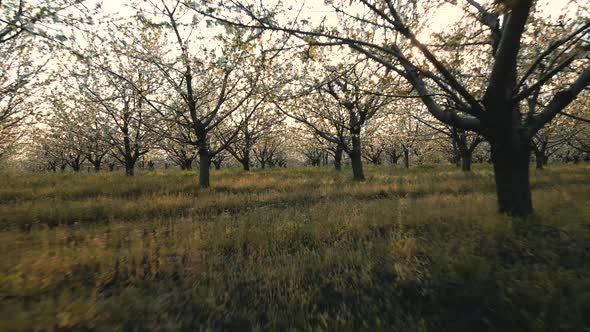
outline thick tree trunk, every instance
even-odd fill
[[[94,165],[93,163],[94,168],[94,172],[98,173],[100,171],[101,167],[101,161],[95,161]]]
[[[201,149],[199,152],[200,163],[199,170],[199,183],[201,188],[208,188],[210,185],[209,179],[210,175],[209,169],[210,167],[210,161],[209,152],[205,149]]]
[[[531,214],[533,210],[529,178],[529,169],[530,147],[525,147],[519,148],[509,144],[504,145],[494,144],[492,153],[495,177],[498,207],[499,211],[506,214],[519,217],[525,217]]]
[[[125,172],[126,176],[134,176],[134,172],[135,164],[133,161],[129,160],[125,162]]]
[[[249,171],[250,169],[250,161],[249,157],[244,157],[244,158],[241,163],[242,163],[243,169],[245,171]]]
[[[362,159],[362,151],[360,138],[360,134],[352,134],[352,151],[348,154],[351,160],[351,164],[353,173],[353,179],[357,181],[364,181],[365,179],[363,168]]]
[[[337,171],[340,171],[342,168],[342,163],[343,149],[339,146],[337,148],[335,152],[334,159],[334,166]]]
[[[357,181],[364,181],[365,179],[363,168],[361,155],[357,153],[352,152],[349,156],[350,156],[352,169],[353,173],[353,179]]]

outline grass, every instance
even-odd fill
[[[212,189],[198,190],[194,172],[145,173],[132,178],[114,174],[53,174],[0,177],[0,331],[68,330],[115,331],[276,330],[506,331],[590,331],[590,165],[571,165],[532,172],[532,183],[536,214],[526,223],[496,214],[492,170],[482,166],[470,175],[446,166],[416,168],[410,171],[396,168],[369,168],[366,183],[351,182],[348,172],[309,168],[245,172],[233,170],[212,172]]]

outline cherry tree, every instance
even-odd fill
[[[346,46],[405,78],[432,116],[441,122],[458,129],[480,133],[491,145],[499,212],[525,217],[533,212],[529,178],[529,163],[531,151],[531,141],[535,134],[569,106],[590,82],[590,63],[587,57],[587,42],[584,37],[590,29],[588,8],[585,2],[567,2],[564,6],[578,5],[576,15],[562,16],[559,22],[552,21],[544,12],[540,2],[529,0],[510,1],[504,0],[484,4],[471,0],[455,5],[464,11],[463,21],[468,21],[480,30],[479,34],[468,33],[458,42],[478,49],[480,67],[485,83],[484,87],[472,89],[459,78],[464,74],[472,75],[467,68],[452,68],[443,60],[448,48],[426,44],[418,32],[430,23],[431,15],[427,14],[437,9],[437,4],[430,1],[406,1],[372,0],[346,1],[325,1],[332,6],[336,23],[326,20],[313,24],[305,18],[292,16],[280,5],[273,7],[249,1],[228,1],[201,11],[227,24],[254,29],[278,31],[297,37],[312,46]],[[548,101],[533,112],[525,110],[526,99],[539,91],[549,94]],[[535,25],[540,20],[553,27],[553,33],[544,35],[550,38],[534,38]],[[569,68],[574,69],[555,86],[549,84],[556,76]],[[444,104],[447,99],[454,101],[452,106]],[[461,52],[461,48],[453,46],[452,51]],[[233,15],[237,10],[241,16]]]

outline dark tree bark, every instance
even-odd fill
[[[210,177],[210,160],[209,151],[206,144],[201,141],[199,145],[199,183],[201,188],[208,188],[210,185],[209,179]]]
[[[544,167],[546,163],[546,159],[544,155],[539,151],[535,149],[534,151],[535,159],[536,169],[540,170],[544,169]]]
[[[194,146],[185,143],[179,147],[173,144],[163,144],[163,150],[165,150],[167,154],[168,159],[178,166],[181,170],[186,171],[192,171],[194,162],[197,156],[197,151],[194,150]],[[186,135],[182,137],[184,141],[188,141],[190,138]],[[164,164],[164,169],[168,169],[169,165],[167,161]]]
[[[132,145],[130,140],[127,134],[124,138],[124,147],[122,159],[118,159],[125,165],[125,174],[128,176],[134,176],[135,172],[135,167],[137,162],[142,155],[148,151],[141,152],[137,145],[137,141]]]
[[[351,160],[351,164],[353,173],[353,179],[357,181],[364,181],[365,179],[363,168],[362,157],[362,149],[361,145],[360,134],[353,134],[351,139],[352,143],[352,150],[348,153]]]
[[[134,176],[134,169],[135,169],[134,165],[129,164],[125,164],[125,174],[128,176]]]
[[[404,167],[407,169],[409,169],[409,150],[406,148],[405,147],[403,151]]]
[[[556,147],[565,144],[567,140],[558,141],[551,144],[549,141],[549,136],[543,137],[537,137],[537,140],[533,140],[531,145],[532,151],[535,157],[536,168],[540,170],[544,169],[548,162],[550,156],[556,151]],[[550,145],[552,150],[550,152]]]
[[[462,171],[466,172],[470,172],[472,168],[472,153],[469,151],[467,150],[463,152],[461,158],[461,167]]]
[[[193,159],[188,158],[184,158],[186,159],[183,159],[181,165],[180,164],[181,170],[185,170],[189,171],[193,169],[192,165],[193,163]]]
[[[250,171],[250,158],[249,153],[245,153],[243,159],[240,161],[242,165],[244,171]]]
[[[374,165],[380,165],[382,164],[382,160],[383,148],[380,146],[375,146],[370,144],[364,147],[365,152],[364,157],[367,161]]]
[[[462,171],[466,172],[470,172],[471,170],[472,162],[472,158],[474,146],[470,147],[467,144],[467,140],[465,135],[464,134],[462,138],[459,142],[459,147],[461,167]]]
[[[461,161],[462,157],[461,156],[461,152],[456,138],[453,134],[451,137],[452,145],[452,155],[450,159],[451,164],[452,162],[457,167],[461,167]]]
[[[342,162],[343,150],[342,146],[338,145],[335,150],[334,153],[334,164],[335,170],[340,171],[341,171],[342,167]]]
[[[319,167],[321,164],[322,151],[319,149],[313,148],[308,151],[304,151],[304,154],[307,159],[307,161],[311,166],[315,167]]]
[[[228,144],[226,150],[241,164],[244,171],[250,171],[251,167],[251,155],[252,145],[257,137],[252,137],[251,133],[246,132],[242,140],[246,142],[241,145],[239,141],[232,144],[236,145]],[[247,126],[247,123],[243,125],[243,126]],[[248,128],[244,128],[245,131]]]
[[[78,153],[76,154],[69,154],[67,158],[67,164],[71,167],[74,172],[80,172],[84,158],[82,154]]]
[[[470,142],[469,140],[469,136],[467,131],[456,128],[452,128],[451,132],[449,134],[452,140],[453,150],[454,155],[453,158],[453,162],[465,172],[470,172],[472,168],[473,160],[473,154],[475,150],[483,141],[482,136],[478,135],[474,136]]]
[[[123,150],[121,151],[123,155],[120,160],[125,166],[125,172],[126,176],[134,176],[134,171],[136,162],[139,157],[139,155],[134,156],[130,138],[129,137],[128,121],[127,119],[131,116],[126,113],[125,115],[125,119],[122,131],[124,135],[123,140]]]
[[[71,167],[74,172],[80,172],[81,168],[81,164],[79,163],[73,163]]]
[[[386,154],[390,163],[394,165],[397,165],[400,157],[401,157],[397,150],[398,149],[395,149],[390,147],[385,150]]]
[[[91,153],[87,154],[86,159],[93,165],[94,171],[95,172],[99,172],[101,168],[103,159],[106,155],[107,153],[105,152],[101,154],[97,154]]]
[[[135,161],[130,159],[125,162],[125,172],[126,176],[134,176],[135,165]]]
[[[492,144],[492,150],[498,206],[500,212],[519,217],[524,217],[532,213],[533,209],[531,195],[529,179],[529,167],[530,149],[526,141],[519,146],[513,146],[505,144]]]

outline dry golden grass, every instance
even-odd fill
[[[553,166],[543,172],[533,172],[533,191],[537,214],[527,223],[496,214],[493,175],[487,167],[468,175],[446,166],[416,168],[410,171],[394,168],[369,168],[366,183],[353,183],[346,173],[310,168],[250,172],[230,171],[213,172],[211,189],[198,190],[194,172],[146,173],[131,179],[112,174],[50,174],[0,178],[0,331],[58,330],[188,330],[209,329],[398,330],[408,331],[485,330],[581,331],[589,327],[590,297],[590,166]]]

